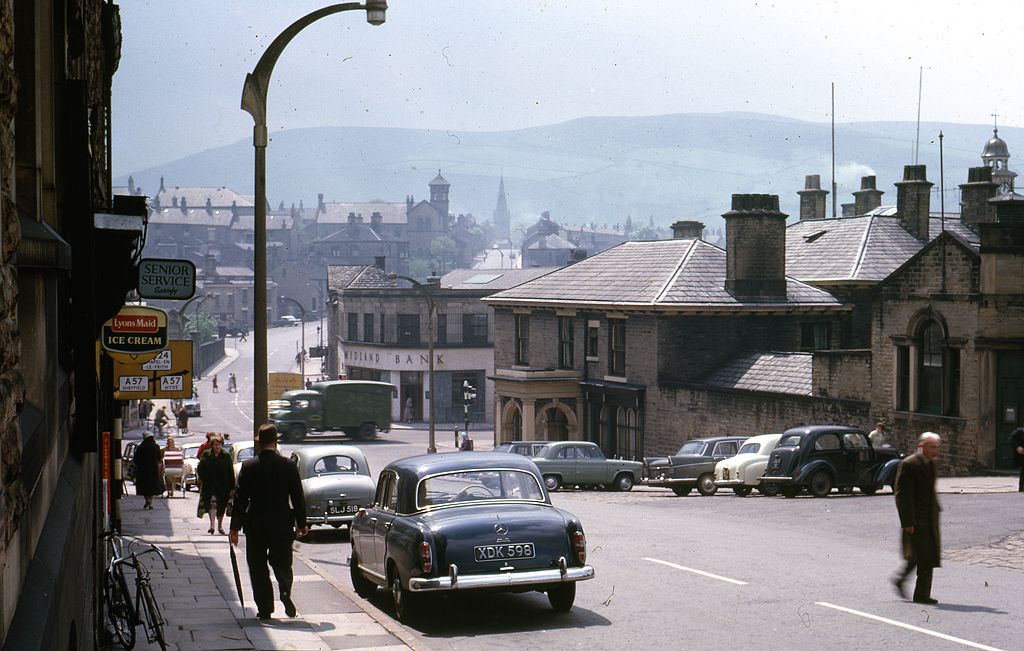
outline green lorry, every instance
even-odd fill
[[[395,390],[393,385],[382,382],[353,380],[315,382],[310,389],[291,390],[282,394],[280,400],[273,403],[277,408],[271,411],[270,419],[277,427],[282,439],[289,442],[298,442],[303,440],[309,432],[342,432],[356,440],[367,440],[375,437],[377,431],[388,432],[391,426],[391,403]]]

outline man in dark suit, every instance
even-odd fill
[[[302,486],[296,465],[278,453],[276,426],[264,423],[258,430],[257,439],[260,450],[258,456],[244,462],[238,474],[234,505],[230,527],[230,543],[237,546],[240,529],[244,529],[246,536],[246,557],[259,619],[269,619],[274,609],[273,593],[267,563],[273,568],[278,585],[280,598],[288,617],[296,617],[296,609],[290,595],[293,581],[292,562],[292,543],[295,537],[304,537],[308,532],[306,521],[306,508]]]
[[[902,530],[902,548],[906,564],[903,570],[892,580],[898,594],[906,599],[904,583],[912,570],[917,569],[917,578],[913,598],[914,603],[929,604],[939,603],[931,595],[933,569],[940,566],[940,549],[939,506],[935,489],[937,460],[941,442],[939,435],[931,432],[925,432],[919,437],[916,453],[903,459],[898,466],[894,487],[896,502]]]

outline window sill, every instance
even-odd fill
[[[602,380],[610,382],[627,383],[627,379],[623,374],[622,376],[618,375],[607,375],[602,377]]]

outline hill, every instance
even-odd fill
[[[607,224],[652,219],[661,226],[678,219],[698,219],[717,229],[734,193],[779,193],[783,210],[796,217],[805,174],[820,174],[827,189],[831,172],[831,125],[753,113],[725,113],[627,117],[589,117],[547,126],[503,132],[459,132],[389,128],[310,128],[275,132],[268,149],[268,196],[271,203],[315,205],[318,192],[328,201],[402,201],[408,194],[427,199],[427,184],[440,169],[451,185],[451,210],[489,220],[496,202],[499,175],[503,174],[513,223],[532,223],[543,210],[550,210],[553,219],[564,224],[590,223]],[[908,122],[839,123],[836,127],[836,169],[839,203],[850,202],[863,174],[876,174],[884,203],[895,203],[894,182],[901,179],[903,165],[913,163],[915,124]],[[131,173],[146,193],[154,192],[162,175],[168,186],[227,186],[244,194],[252,194],[253,151],[249,139]],[[981,165],[981,151],[992,133],[991,126],[922,123],[919,162],[928,165],[928,178],[936,184],[933,206],[938,210],[939,160],[938,131],[944,130],[946,211],[958,212],[957,185],[966,181],[968,167]],[[1006,128],[999,132],[1013,152],[1024,151],[1024,129]],[[126,184],[127,174],[115,182]]]

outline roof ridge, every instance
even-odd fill
[[[673,285],[680,274],[687,261],[688,261],[696,247],[698,239],[692,239],[689,246],[677,265],[674,271],[659,291],[655,298],[652,300],[652,304],[658,304]]]
[[[870,216],[868,220],[868,224],[861,241],[857,258],[855,260],[849,277],[853,279],[857,278],[861,266],[864,260],[866,253],[868,241],[872,232],[874,224],[875,216]]]

